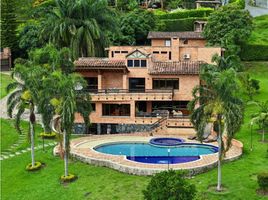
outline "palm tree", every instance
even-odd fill
[[[7,109],[9,117],[12,118],[14,110],[17,108],[18,110],[15,117],[16,117],[15,122],[15,126],[19,133],[21,133],[20,123],[21,117],[24,112],[28,108],[30,112],[29,117],[30,143],[31,141],[31,167],[34,167],[36,162],[35,163],[34,144],[35,130],[34,126],[35,122],[35,107],[38,100],[38,95],[41,83],[40,77],[42,77],[43,69],[37,66],[32,66],[31,68],[18,64],[14,69],[12,76],[16,81],[7,86],[7,92],[13,90],[11,94],[8,96],[7,105]]]
[[[188,105],[191,112],[191,121],[196,129],[199,140],[202,141],[203,139],[203,135],[206,124],[212,121],[214,126],[213,128],[217,134],[218,140],[218,177],[217,190],[220,191],[221,189],[221,162],[224,156],[226,151],[230,148],[232,140],[235,134],[239,129],[242,123],[243,119],[243,104],[241,99],[237,96],[238,92],[238,86],[236,80],[236,73],[232,68],[221,71],[216,66],[212,65],[204,65],[201,74],[201,79],[204,81],[205,85],[201,85],[197,87],[193,90],[193,99]],[[223,140],[223,133],[226,133],[226,141]]]
[[[96,56],[103,55],[104,49],[108,44],[108,41],[105,36],[107,30],[114,30],[115,26],[114,13],[108,6],[107,1],[103,0],[96,1],[94,0],[76,0],[72,1],[68,0],[56,0],[56,4],[55,8],[48,12],[47,17],[43,21],[43,26],[42,35],[45,37],[49,36],[49,41],[55,44],[60,48],[65,47],[70,47],[72,50],[73,57],[76,58],[80,56],[84,57],[89,56]]]
[[[265,127],[268,121],[268,100],[264,102],[252,101],[247,103],[250,105],[256,105],[259,109],[257,113],[252,115],[251,123],[254,124],[258,124],[262,130],[262,142],[265,142]]]
[[[44,83],[47,87],[46,94],[51,98],[50,103],[54,106],[57,116],[54,120],[54,126],[59,128],[55,128],[59,133],[63,135],[63,143],[64,149],[63,147],[64,161],[64,177],[70,176],[68,169],[69,144],[70,134],[72,133],[74,124],[75,114],[78,110],[77,96],[76,87],[78,85],[85,86],[85,81],[80,75],[76,74],[70,74],[68,75],[64,74],[60,71],[55,71],[48,77],[44,81]],[[83,100],[84,102],[88,100],[90,103],[90,97],[83,96]],[[90,111],[87,110],[85,111],[88,115],[85,117],[89,118]],[[84,112],[81,116],[85,116]],[[82,97],[80,95],[80,100]]]

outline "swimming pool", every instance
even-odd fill
[[[98,146],[94,148],[94,150],[102,153],[116,155],[125,155],[128,160],[145,163],[169,164],[181,163],[194,161],[200,159],[200,156],[203,155],[212,154],[217,152],[218,148],[212,145],[191,143],[183,143],[173,147],[159,146],[150,145],[149,143],[140,143],[122,142],[120,143],[110,143]]]

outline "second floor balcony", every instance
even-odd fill
[[[93,102],[104,101],[127,101],[132,100],[151,101],[157,100],[160,101],[171,101],[173,97],[174,93],[173,89],[119,89],[115,88],[113,89],[85,89],[84,92],[89,92],[91,96]]]

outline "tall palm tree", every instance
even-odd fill
[[[51,98],[50,103],[54,106],[57,116],[55,120],[56,121],[54,125],[58,127],[57,130],[59,132],[63,135],[63,142],[64,150],[63,148],[64,160],[64,177],[68,177],[70,175],[68,169],[69,142],[70,136],[73,130],[74,121],[76,112],[79,111],[78,108],[76,86],[78,85],[85,86],[85,81],[80,75],[76,74],[67,74],[69,75],[64,74],[60,71],[55,71],[48,77],[44,81],[44,83],[47,87],[46,94]],[[84,97],[84,101],[90,101],[90,97]],[[87,118],[89,117],[90,111],[87,110],[86,113],[88,113]],[[81,115],[85,117],[85,114]],[[82,97],[80,95],[80,100]]]
[[[232,68],[221,71],[217,66],[211,65],[204,65],[201,74],[201,80],[203,80],[206,85],[201,85],[196,87],[193,91],[193,99],[188,105],[191,112],[191,121],[196,129],[199,140],[202,141],[204,131],[206,124],[212,121],[214,126],[213,128],[217,134],[218,140],[218,177],[217,190],[220,191],[221,189],[221,162],[224,156],[226,151],[230,148],[232,140],[235,134],[239,129],[242,123],[243,119],[243,104],[241,99],[237,96],[238,92],[238,86],[236,80],[236,73]],[[223,137],[224,132],[226,135],[226,139],[224,142]]]
[[[17,108],[18,110],[15,117],[16,117],[15,122],[15,126],[19,133],[21,133],[20,122],[22,114],[24,113],[27,108],[30,112],[29,117],[30,143],[31,141],[31,166],[34,167],[36,162],[35,163],[34,142],[35,130],[34,126],[35,122],[35,107],[38,101],[38,95],[41,83],[40,77],[42,77],[43,69],[37,66],[28,67],[18,64],[14,69],[12,76],[16,81],[7,86],[7,92],[13,90],[8,97],[7,104],[7,109],[9,117],[12,118],[14,110]]]
[[[69,47],[72,49],[73,57],[76,58],[80,56],[84,57],[89,56],[96,56],[103,55],[104,49],[108,44],[108,41],[105,36],[107,30],[114,30],[115,27],[114,12],[109,8],[106,0],[72,0],[56,0],[56,4],[55,8],[51,10],[43,21],[43,26],[42,35],[46,37],[48,36],[50,41],[55,44],[60,48],[65,47]]]

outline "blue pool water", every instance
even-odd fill
[[[180,163],[192,161],[200,159],[200,155],[212,154],[218,151],[217,147],[210,145],[203,144],[199,144],[183,143],[174,147],[162,147],[151,145],[147,143],[115,143],[111,144],[107,144],[93,148],[97,151],[103,153],[115,155],[126,155],[127,159],[132,160],[137,162],[150,163],[166,164],[167,163]],[[170,152],[167,150],[170,149]]]

